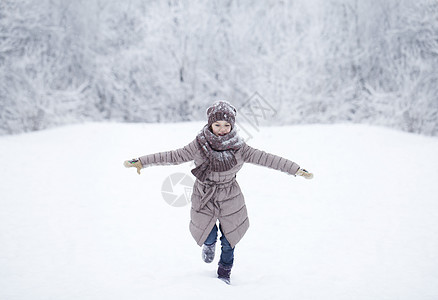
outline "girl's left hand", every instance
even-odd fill
[[[311,173],[304,169],[301,168],[297,171],[296,175],[301,176],[302,176],[306,179],[312,179],[313,177],[313,173]]]

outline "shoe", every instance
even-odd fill
[[[215,249],[216,243],[209,245],[204,244],[202,250],[202,257],[203,261],[207,263],[211,263],[214,259],[215,255]]]
[[[232,267],[233,266],[225,266],[219,263],[218,272],[217,270],[218,278],[223,281],[227,284],[230,284],[230,275]]]

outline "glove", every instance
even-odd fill
[[[296,175],[301,176],[302,176],[306,179],[312,179],[313,177],[313,173],[311,173],[304,169],[301,168],[297,171]]]
[[[128,160],[124,161],[124,166],[127,168],[133,167],[137,168],[137,172],[140,176],[141,173],[140,172],[143,167],[141,161],[138,159],[131,159],[133,160]]]

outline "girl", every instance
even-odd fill
[[[196,167],[191,172],[196,178],[191,199],[191,212],[190,231],[197,244],[202,247],[202,258],[207,263],[211,263],[214,259],[218,230],[217,221],[219,221],[219,229],[221,233],[221,254],[217,269],[218,278],[230,285],[230,273],[233,265],[235,247],[247,231],[249,224],[245,202],[239,186],[236,180],[236,174],[246,162],[260,165],[282,171],[295,176],[298,175],[310,180],[314,175],[299,167],[296,163],[284,158],[255,149],[247,145],[237,133],[235,125],[236,110],[230,103],[220,100],[207,109],[208,122],[191,143],[184,147],[176,150],[148,155],[125,162],[125,167],[136,167],[139,175],[141,169],[153,165],[159,165],[178,164],[190,161],[194,161]]]

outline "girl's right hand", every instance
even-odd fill
[[[133,160],[128,160],[124,161],[124,166],[127,168],[133,167],[137,168],[137,172],[140,176],[141,173],[140,172],[143,167],[141,161],[138,159],[131,159]]]

